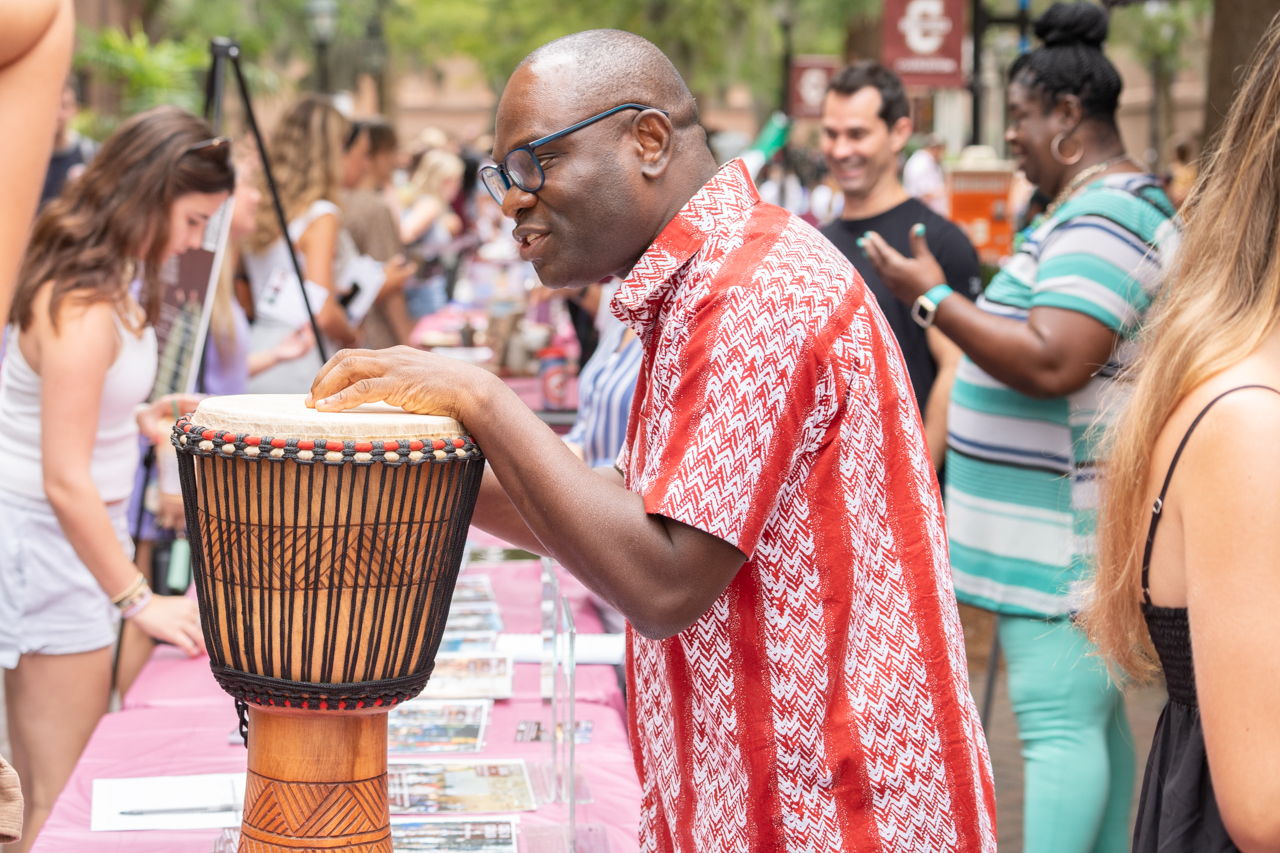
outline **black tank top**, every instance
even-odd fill
[[[1246,389],[1264,389],[1280,394],[1269,386],[1249,385],[1231,389],[1216,397],[1201,410],[1184,435],[1174,455],[1153,510],[1142,563],[1142,612],[1165,675],[1169,700],[1159,719],[1145,771],[1134,834],[1133,853],[1215,853],[1238,850],[1225,830],[1213,792],[1197,700],[1187,608],[1162,608],[1151,604],[1148,587],[1151,554],[1164,503],[1176,465],[1194,429],[1213,405],[1229,394]]]

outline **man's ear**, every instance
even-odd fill
[[[908,141],[913,131],[913,125],[912,120],[905,116],[898,119],[889,129],[889,137],[891,149],[895,154],[900,153],[903,149]]]
[[[674,130],[669,118],[657,110],[649,110],[640,113],[634,121],[632,131],[640,164],[641,172],[646,178],[655,179],[660,178],[669,166],[672,157],[674,145]]]

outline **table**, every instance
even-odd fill
[[[171,647],[159,647],[122,703],[122,711],[103,717],[34,846],[33,853],[78,853],[85,850],[141,853],[208,853],[221,830],[205,830],[91,833],[89,829],[92,782],[95,778],[177,775],[244,771],[247,751],[227,739],[238,723],[232,700],[214,682],[206,658],[187,659]],[[578,824],[603,824],[612,852],[637,850],[640,791],[627,739],[623,699],[612,666],[579,666],[576,718],[593,722],[592,742],[578,745],[578,768],[593,802],[578,805]],[[524,758],[536,762],[549,754],[547,744],[515,742],[515,730],[521,721],[549,718],[549,708],[540,701],[540,665],[517,664],[513,699],[494,703],[483,752],[448,755],[444,757]],[[533,633],[540,631],[541,571],[538,561],[473,564],[468,573],[490,575],[508,632]],[[561,589],[570,599],[579,632],[600,632],[600,621],[581,584],[561,571]],[[566,806],[547,805],[537,812],[520,813],[522,826],[547,825],[565,820]],[[472,532],[477,544],[504,548],[504,542]]]

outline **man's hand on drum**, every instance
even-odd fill
[[[205,652],[205,645],[196,600],[183,596],[167,596],[153,595],[144,608],[131,618],[132,622],[154,639],[170,643],[178,647],[189,656],[194,657]]]
[[[343,411],[367,403],[382,401],[414,413],[447,416],[465,422],[467,395],[463,390],[474,390],[478,381],[492,378],[492,374],[474,365],[404,346],[378,350],[341,350],[322,367],[314,382],[306,404],[320,411]]]

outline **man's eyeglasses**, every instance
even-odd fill
[[[197,153],[210,159],[220,160],[231,164],[231,138],[227,136],[220,136],[190,145],[183,153],[183,155]]]
[[[565,129],[541,138],[515,149],[508,153],[501,164],[486,166],[480,170],[479,175],[486,188],[498,204],[501,205],[512,184],[527,193],[534,193],[541,189],[545,182],[545,174],[534,152],[536,148],[556,140],[621,111],[633,109],[644,111],[655,110],[669,117],[668,111],[634,103],[628,103],[613,108],[577,123]]]

